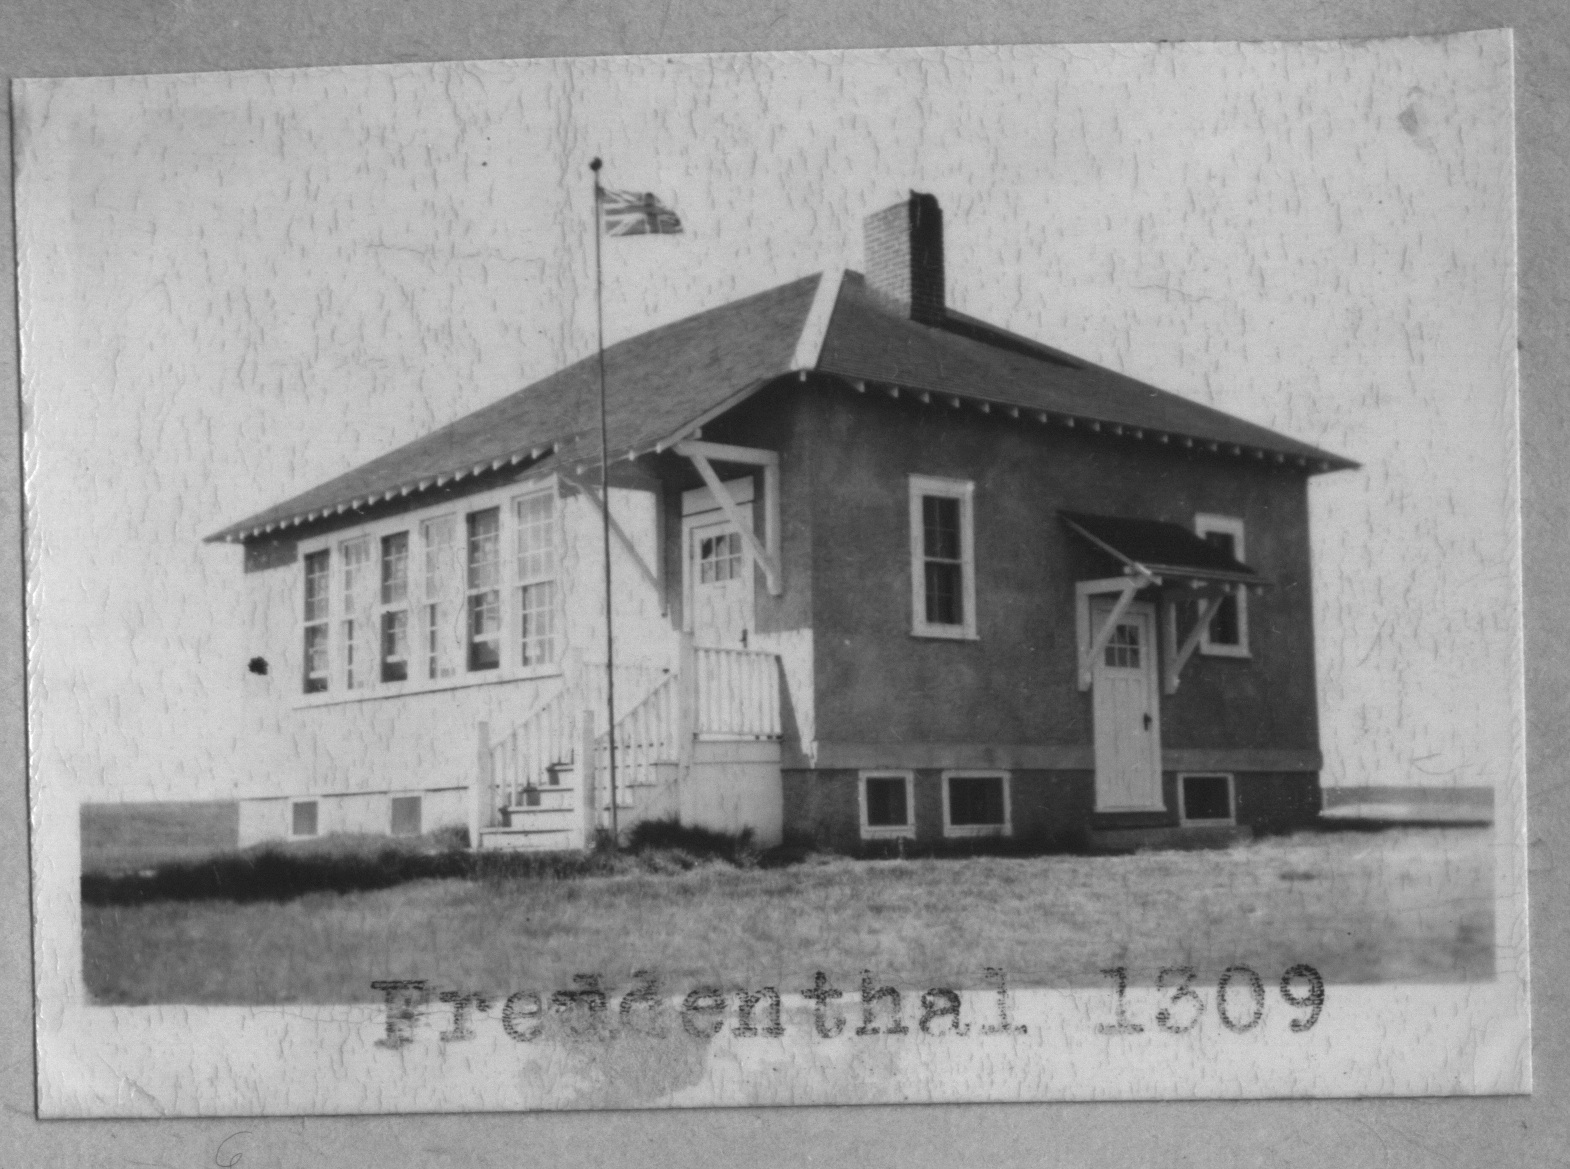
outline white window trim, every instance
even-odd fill
[[[941,773],[943,814],[943,836],[950,838],[977,837],[1012,837],[1011,774],[1008,770],[980,769],[976,770],[946,770]],[[1001,778],[1004,819],[1002,825],[954,825],[951,820],[950,779],[957,778]]]
[[[909,540],[912,593],[912,636],[958,640],[979,640],[975,598],[974,512],[974,482],[913,474],[909,478]],[[959,625],[931,624],[926,619],[924,523],[922,500],[926,495],[960,500],[963,623]]]
[[[858,794],[860,814],[860,834],[862,840],[893,839],[914,839],[916,834],[916,812],[914,798],[914,772],[909,770],[889,769],[873,769],[858,772]],[[905,785],[907,824],[899,826],[873,826],[868,823],[867,784],[868,779],[902,779]]]
[[[1227,772],[1178,772],[1177,777],[1177,800],[1180,825],[1211,826],[1234,826],[1236,822],[1236,791],[1234,774]],[[1198,819],[1189,817],[1187,813],[1184,781],[1190,778],[1224,778],[1227,783],[1230,816],[1224,819]]]
[[[1239,640],[1236,646],[1212,642],[1208,625],[1201,637],[1198,651],[1205,656],[1240,658],[1250,658],[1247,587],[1240,587],[1233,593],[1237,606]],[[1201,539],[1211,532],[1219,532],[1231,535],[1234,541],[1234,558],[1246,564],[1245,526],[1241,518],[1200,512],[1195,517],[1195,532]]]
[[[326,691],[303,693],[303,661],[294,688],[293,705],[299,709],[561,675],[565,650],[565,589],[561,584],[565,513],[555,475],[520,482],[299,541],[290,599],[296,612],[297,652],[303,654],[304,565],[307,554],[328,550],[329,685]],[[459,577],[465,578],[467,561],[467,515],[495,507],[500,511],[502,665],[492,670],[467,670],[467,624],[452,677],[439,679],[421,677],[426,660],[423,590],[423,555],[420,531],[422,522],[450,514],[455,516]],[[516,663],[522,652],[512,644],[517,627],[514,499],[547,491],[556,494],[557,584],[557,660],[526,667]],[[362,536],[370,537],[372,586],[376,600],[371,681],[365,686],[347,690],[343,682],[342,606],[342,563],[339,545]],[[399,683],[380,681],[380,540],[399,531],[409,532],[409,677]],[[450,599],[459,606],[458,618],[467,623],[467,582],[464,578]]]
[[[306,840],[317,839],[322,836],[322,802],[320,797],[312,796],[300,798],[290,798],[287,803],[287,813],[285,835],[287,840]],[[295,807],[304,804],[313,804],[316,808],[316,832],[309,834],[296,834],[294,830],[294,823]]]

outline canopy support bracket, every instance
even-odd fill
[[[1214,615],[1226,596],[1225,592],[1220,596],[1210,596],[1201,599],[1195,623],[1180,647],[1177,641],[1177,602],[1169,601],[1166,606],[1165,641],[1165,669],[1163,673],[1163,691],[1167,696],[1176,693],[1179,687],[1181,672],[1197,648]]]
[[[1117,624],[1126,613],[1137,592],[1143,588],[1161,583],[1160,579],[1137,564],[1130,576],[1076,582],[1076,598],[1079,658],[1078,687],[1082,692],[1091,689],[1094,664],[1112,638]],[[1098,628],[1093,629],[1090,613],[1090,597],[1099,595],[1115,595],[1117,599],[1108,615]]]
[[[756,561],[763,570],[769,594],[778,597],[784,591],[780,567],[780,548],[779,457],[777,452],[690,440],[678,443],[673,449],[693,463],[721,510],[747,543]],[[739,508],[711,465],[710,459],[761,467],[764,475],[765,540],[760,541],[749,523],[743,521]]]

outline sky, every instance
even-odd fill
[[[589,158],[604,157],[606,185],[656,191],[682,215],[684,235],[606,242],[605,328],[611,341],[829,266],[861,267],[861,218],[916,189],[936,193],[944,209],[951,306],[1359,461],[1363,469],[1319,477],[1311,488],[1320,709],[1326,784],[1498,784],[1518,773],[1521,699],[1511,64],[1505,34],[1480,34],[1355,43],[1080,46],[486,62],[22,82],[15,93],[33,756],[38,777],[92,800],[225,797],[224,758],[236,750],[248,621],[237,548],[204,545],[201,537],[463,415],[592,352],[595,331]]]

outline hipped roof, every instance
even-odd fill
[[[605,349],[607,426],[612,460],[666,448],[780,376],[813,371],[937,400],[999,408],[1034,424],[1057,423],[1291,464],[1309,473],[1357,466],[1344,458],[949,310],[943,323],[923,324],[869,289],[859,273],[812,275],[643,333]],[[209,536],[209,541],[240,541],[505,467],[542,468],[561,458],[578,465],[599,464],[598,364],[593,355],[440,429]]]

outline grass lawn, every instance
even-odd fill
[[[128,804],[83,804],[80,813],[82,871],[112,873],[131,871],[175,861],[193,861],[236,849],[238,838],[238,807],[235,801],[134,803]]]
[[[364,892],[314,893],[288,901],[174,901],[83,907],[85,980],[96,1001],[111,1003],[261,1003],[380,1001],[372,980],[416,977],[469,990],[503,991],[568,987],[575,972],[599,972],[609,985],[626,985],[634,968],[651,968],[674,987],[700,983],[806,986],[819,968],[844,981],[871,967],[882,981],[908,986],[978,985],[985,966],[1002,966],[1015,986],[1102,986],[1101,968],[1124,964],[1134,980],[1149,982],[1164,965],[1193,964],[1209,979],[1236,962],[1256,967],[1269,980],[1294,963],[1311,962],[1332,982],[1485,980],[1493,975],[1492,837],[1488,829],[1417,829],[1369,833],[1309,833],[1217,851],[1148,853],[1122,857],[1055,856],[862,861],[834,858],[763,870],[713,864],[683,873],[422,881]]]

